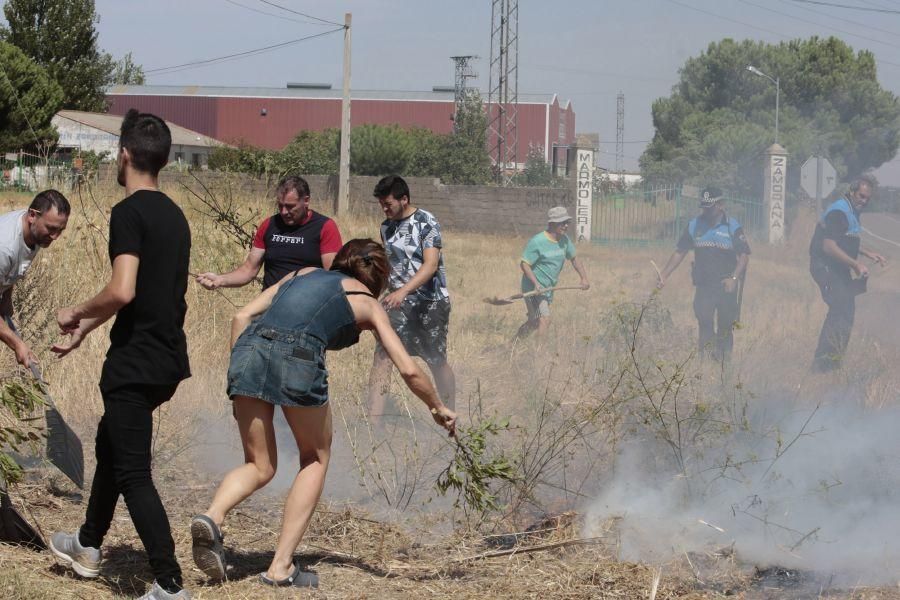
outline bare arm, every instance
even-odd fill
[[[321,259],[323,266],[324,270],[330,270],[331,266],[336,255],[337,252],[321,254]]]
[[[385,307],[389,309],[396,308],[402,303],[406,296],[413,292],[430,280],[438,270],[440,255],[440,248],[425,248],[423,254],[424,259],[422,265],[413,277],[407,283],[384,298],[382,302]]]
[[[108,283],[98,294],[86,302],[76,306],[60,309],[57,316],[58,323],[62,332],[71,336],[68,344],[56,344],[50,349],[60,357],[64,356],[79,346],[87,334],[114,315],[119,310],[133,300],[136,292],[136,281],[140,260],[136,254],[126,253],[114,257],[112,268],[112,274]]]
[[[224,287],[240,287],[245,285],[251,281],[257,276],[264,261],[265,250],[260,248],[252,247],[244,262],[233,271],[220,275],[210,272],[199,274],[196,279],[198,283],[205,288],[210,290]]]
[[[659,277],[657,286],[661,290],[665,285],[669,276],[674,272],[684,259],[688,252],[688,250],[675,250],[668,260],[664,268]]]
[[[580,282],[582,289],[586,290],[590,288],[590,284],[587,277],[586,273],[582,264],[577,257],[573,257],[571,261],[574,268],[581,278],[581,282]]]
[[[380,341],[383,348],[398,370],[408,388],[429,407],[434,420],[453,436],[455,432],[456,414],[444,405],[431,382],[408,353],[391,325],[387,314],[377,301],[363,296],[353,296],[350,301],[360,328],[371,329]]]
[[[520,267],[527,279],[531,281],[533,285],[535,290],[540,290],[544,287],[540,285],[537,280],[530,265],[526,262],[523,259],[520,263]]]
[[[878,264],[883,267],[887,265],[887,259],[882,255],[876,252],[870,250],[866,248],[861,247],[859,252],[863,255],[872,260]]]
[[[37,358],[30,348],[6,321],[7,318],[11,319],[13,315],[12,296],[12,287],[5,291],[0,299],[0,333],[0,340],[11,349],[15,353],[17,362],[21,365],[26,368],[33,362],[37,362]]]
[[[136,291],[136,282],[140,259],[136,254],[126,253],[116,256],[113,262],[110,280],[100,292],[88,301],[73,307],[61,309],[58,314],[59,325],[63,331],[74,329],[82,319],[98,319],[101,323],[113,316],[120,309],[128,304],[134,299]]]
[[[238,338],[254,318],[260,315],[270,307],[275,296],[281,285],[295,276],[295,273],[289,273],[278,282],[268,288],[258,295],[236,313],[232,320],[231,341],[231,346],[233,347]],[[306,268],[299,273],[306,273],[314,268]]]

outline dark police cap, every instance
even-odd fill
[[[701,208],[712,207],[717,201],[722,200],[722,191],[717,187],[710,186],[704,189],[701,194],[699,204]]]

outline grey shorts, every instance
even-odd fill
[[[540,318],[550,318],[550,302],[548,298],[544,293],[524,298],[526,306],[528,319],[530,321],[538,320]]]
[[[237,396],[247,396],[261,399],[274,405],[294,407],[312,407],[325,405],[328,400],[328,376],[324,361],[324,348],[321,343],[301,333],[269,327],[260,327],[251,325],[239,338],[232,350],[227,379],[227,392],[230,398]]]

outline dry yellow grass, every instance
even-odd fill
[[[452,560],[485,551],[485,540],[433,491],[434,474],[446,465],[452,449],[432,424],[421,404],[394,384],[395,417],[375,426],[364,417],[363,398],[374,343],[368,336],[355,348],[328,356],[337,445],[325,496],[334,509],[320,511],[302,550],[323,577],[323,590],[312,597],[499,597],[634,598],[649,593],[654,567],[616,563],[614,542],[500,559],[457,564]],[[518,292],[518,257],[526,239],[447,231],[444,251],[453,303],[449,346],[459,381],[457,407],[464,425],[487,415],[512,416],[514,430],[497,444],[514,454],[538,436],[533,418],[548,401],[576,413],[603,401],[616,366],[622,363],[621,347],[606,339],[610,313],[649,299],[656,278],[650,259],[662,266],[671,248],[628,250],[586,246],[579,249],[593,285],[589,292],[560,292],[554,300],[552,334],[545,340],[509,341],[524,318],[523,304],[494,308],[481,298]],[[852,340],[847,372],[827,378],[808,376],[807,369],[825,309],[806,271],[806,250],[812,219],[799,219],[789,245],[778,250],[755,243],[740,329],[737,333],[733,377],[759,396],[789,393],[799,403],[814,403],[822,391],[855,371],[863,393],[847,400],[877,406],[894,402],[899,383],[891,367],[898,353],[876,321],[863,321]],[[239,461],[239,443],[224,392],[229,322],[235,308],[254,295],[254,287],[212,293],[190,284],[186,328],[193,374],[160,413],[155,450],[156,477],[171,514],[179,558],[199,598],[275,598],[284,595],[262,589],[249,577],[220,586],[206,587],[192,564],[186,526],[192,513],[205,509],[217,476]],[[122,506],[109,538],[109,555],[120,554],[100,582],[75,582],[47,557],[0,546],[0,596],[11,598],[102,598],[139,592],[148,575],[141,548]],[[72,193],[73,212],[68,232],[45,253],[29,279],[42,284],[48,307],[58,307],[96,293],[109,273],[105,239],[108,211],[122,192],[113,188]],[[79,350],[59,362],[46,350],[55,333],[36,318],[26,332],[34,342],[59,407],[80,434],[90,457],[94,428],[103,407],[96,387],[107,344],[108,326],[94,332]],[[262,494],[231,517],[225,530],[246,575],[264,568],[273,545],[281,501],[277,494],[289,481],[293,466],[285,460],[274,494]],[[672,318],[652,341],[667,358],[690,355],[696,335],[688,268],[685,264],[655,301],[660,318]],[[167,189],[189,218],[193,231],[192,272],[226,270],[242,261],[245,250],[232,243],[181,189]],[[592,441],[605,443],[588,462],[581,454],[534,465],[582,479],[585,494],[595,489],[598,474],[612,464],[620,423],[612,405],[598,418]],[[22,489],[45,528],[76,526],[84,508],[60,477],[49,474]],[[726,590],[750,590],[746,578],[718,564],[717,588],[697,586],[683,564],[666,565],[657,598],[713,597]],[[538,485],[519,513],[496,525],[501,528],[521,527],[540,515],[579,507],[585,501],[576,490]],[[860,313],[885,310],[899,292],[894,279],[876,274],[871,284],[873,303],[861,300]],[[377,221],[350,217],[338,221],[345,239],[378,236]],[[240,204],[247,215],[271,212],[271,200],[251,197]],[[9,194],[0,197],[0,211],[26,205],[30,196]],[[691,363],[691,370],[715,380],[715,369]],[[578,527],[552,533],[564,540],[579,537]],[[575,275],[567,265],[562,283],[575,283]],[[7,368],[12,368],[10,352],[1,352]],[[571,451],[587,450],[578,440]]]

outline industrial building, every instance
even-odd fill
[[[269,149],[282,149],[302,130],[321,130],[340,127],[341,111],[341,91],[331,89],[329,85],[289,84],[285,88],[134,85],[112,86],[107,93],[110,114],[123,115],[130,107],[156,114],[165,119],[213,138],[234,144],[243,143]],[[356,90],[351,93],[353,126],[365,124],[394,124],[404,127],[420,127],[444,134],[453,131],[454,88],[439,88],[430,92]],[[530,148],[541,147],[548,162],[553,158],[553,147],[567,147],[575,140],[575,113],[570,102],[561,105],[556,94],[520,94],[518,98],[517,121],[517,163],[524,163]]]
[[[76,151],[92,151],[98,154],[107,153],[110,159],[115,159],[118,149],[122,119],[122,115],[65,110],[61,110],[52,118],[51,123],[57,129],[59,136],[57,146],[60,154]],[[172,143],[169,161],[188,165],[195,168],[205,167],[211,150],[222,143],[202,133],[185,128],[166,119],[172,138]]]

